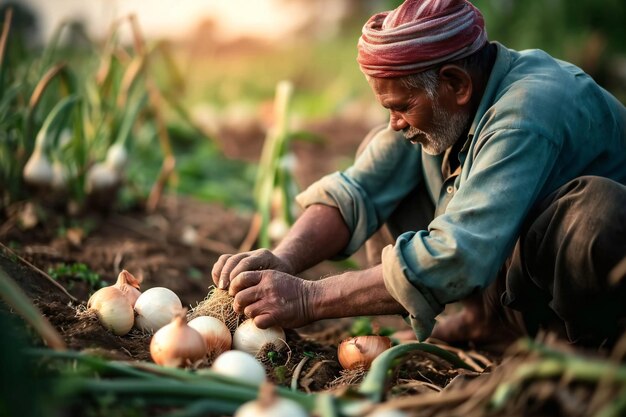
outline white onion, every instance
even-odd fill
[[[164,287],[153,287],[142,293],[137,300],[135,304],[134,309],[137,314],[135,324],[140,330],[147,331],[156,331],[170,322],[182,310],[182,303],[176,294],[172,291]]]
[[[402,411],[395,409],[383,409],[381,410],[377,410],[371,413],[366,415],[365,417],[408,417],[408,414]]]
[[[129,332],[133,325],[134,319],[134,314],[133,309],[124,294],[117,288],[113,286],[108,286],[97,291],[88,299],[87,307],[95,311],[101,323],[115,334],[121,336]]]
[[[266,379],[265,370],[261,363],[251,355],[245,352],[234,350],[223,352],[213,363],[211,369],[217,373],[246,381],[253,384],[262,384]]]
[[[118,278],[114,286],[120,290],[124,294],[128,300],[131,306],[134,307],[137,299],[141,295],[140,286],[141,280],[134,277],[131,273],[126,270],[122,270],[118,276]]]
[[[54,176],[53,166],[45,154],[40,146],[35,148],[35,149],[23,169],[23,177],[26,183],[33,186],[51,186]]]
[[[259,329],[254,323],[252,319],[248,319],[239,326],[234,333],[233,338],[233,349],[240,350],[249,353],[255,356],[261,352],[267,344],[272,344],[274,349],[279,350],[287,346],[285,342],[286,337],[282,328],[276,326],[265,329]]]
[[[255,400],[244,403],[241,407],[239,407],[233,417],[307,417],[308,413],[299,404],[292,400],[277,397],[266,402],[262,400]]]
[[[229,330],[225,324],[217,318],[209,316],[199,316],[190,321],[188,325],[200,333],[203,337],[206,345],[207,353],[211,359],[218,356],[231,348],[232,338]]]
[[[59,160],[53,162],[52,167],[53,171],[52,182],[52,187],[56,190],[61,191],[66,189],[69,177],[67,170]]]
[[[286,236],[290,229],[289,225],[281,216],[276,218],[272,219],[268,225],[268,236],[272,241],[277,242],[281,240]]]
[[[124,146],[118,143],[114,143],[113,145],[109,147],[106,157],[105,162],[108,166],[112,168],[118,173],[122,173],[126,164],[128,158],[128,154]]]
[[[175,317],[170,323],[160,328],[153,336],[150,343],[150,354],[156,364],[173,367],[191,366],[200,361],[206,356],[206,347],[203,337],[194,329],[187,325],[183,310],[179,316]]]
[[[85,187],[86,193],[91,193],[110,189],[118,185],[120,181],[120,176],[112,167],[105,163],[96,163],[91,167],[87,173]]]

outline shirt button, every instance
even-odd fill
[[[453,186],[449,186],[446,188],[446,192],[449,194],[453,193],[454,189],[454,187]]]

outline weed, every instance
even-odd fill
[[[56,267],[48,269],[48,274],[54,279],[58,281],[61,280],[69,280],[68,286],[70,290],[76,282],[81,282],[86,283],[89,287],[91,292],[108,285],[108,283],[100,278],[100,275],[90,270],[88,266],[82,263],[76,263],[68,265],[63,263]]]

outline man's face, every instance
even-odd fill
[[[420,143],[424,152],[433,155],[440,154],[455,143],[468,126],[470,117],[467,111],[458,108],[448,109],[439,98],[431,99],[423,89],[407,89],[398,79],[370,78],[369,82],[378,102],[390,111],[390,118],[391,127],[397,131],[402,131],[406,139],[414,143]]]

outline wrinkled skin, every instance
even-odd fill
[[[289,273],[293,273],[291,265],[284,260],[276,256],[270,251],[266,249],[260,249],[233,255],[229,254],[221,255],[218,260],[214,265],[212,271],[212,279],[216,286],[221,289],[227,289],[234,278],[239,274],[245,271],[265,270],[269,269]]]
[[[323,205],[313,205],[303,213],[277,248],[271,252],[263,249],[236,255],[223,255],[214,266],[211,278],[219,284],[222,279],[222,284],[235,297],[234,308],[239,312],[253,318],[257,327],[264,328],[276,325],[288,328],[298,327],[320,319],[365,315],[393,314],[405,311],[385,290],[380,266],[361,271],[352,271],[315,281],[307,281],[293,275],[337,254],[349,241],[349,232],[338,209]]]
[[[241,272],[230,282],[229,294],[234,296],[234,308],[238,313],[242,313],[249,317],[253,317],[258,328],[265,328],[275,325],[288,328],[300,327],[309,323],[313,320],[313,314],[308,310],[311,304],[307,302],[312,296],[314,283],[282,272],[270,270]]]
[[[234,308],[239,312],[253,318],[257,326],[263,328],[275,325],[291,328],[301,326],[320,319],[368,315],[397,314],[407,312],[386,290],[381,265],[361,271],[352,271],[311,282],[303,280],[294,275],[324,260],[332,258],[343,250],[350,240],[350,232],[337,208],[319,204],[315,204],[306,209],[277,248],[271,252],[264,249],[233,255],[222,255],[212,269],[212,279],[222,289],[229,288],[229,293],[235,297]],[[422,91],[405,89],[398,80],[373,80],[370,84],[379,103],[391,111],[391,126],[394,130],[408,132],[412,126],[427,134],[408,138],[415,141],[425,140],[439,121],[433,114],[433,100]],[[472,83],[468,74],[456,66],[448,65],[441,67],[437,98],[438,105],[448,113],[467,112],[472,92]]]

